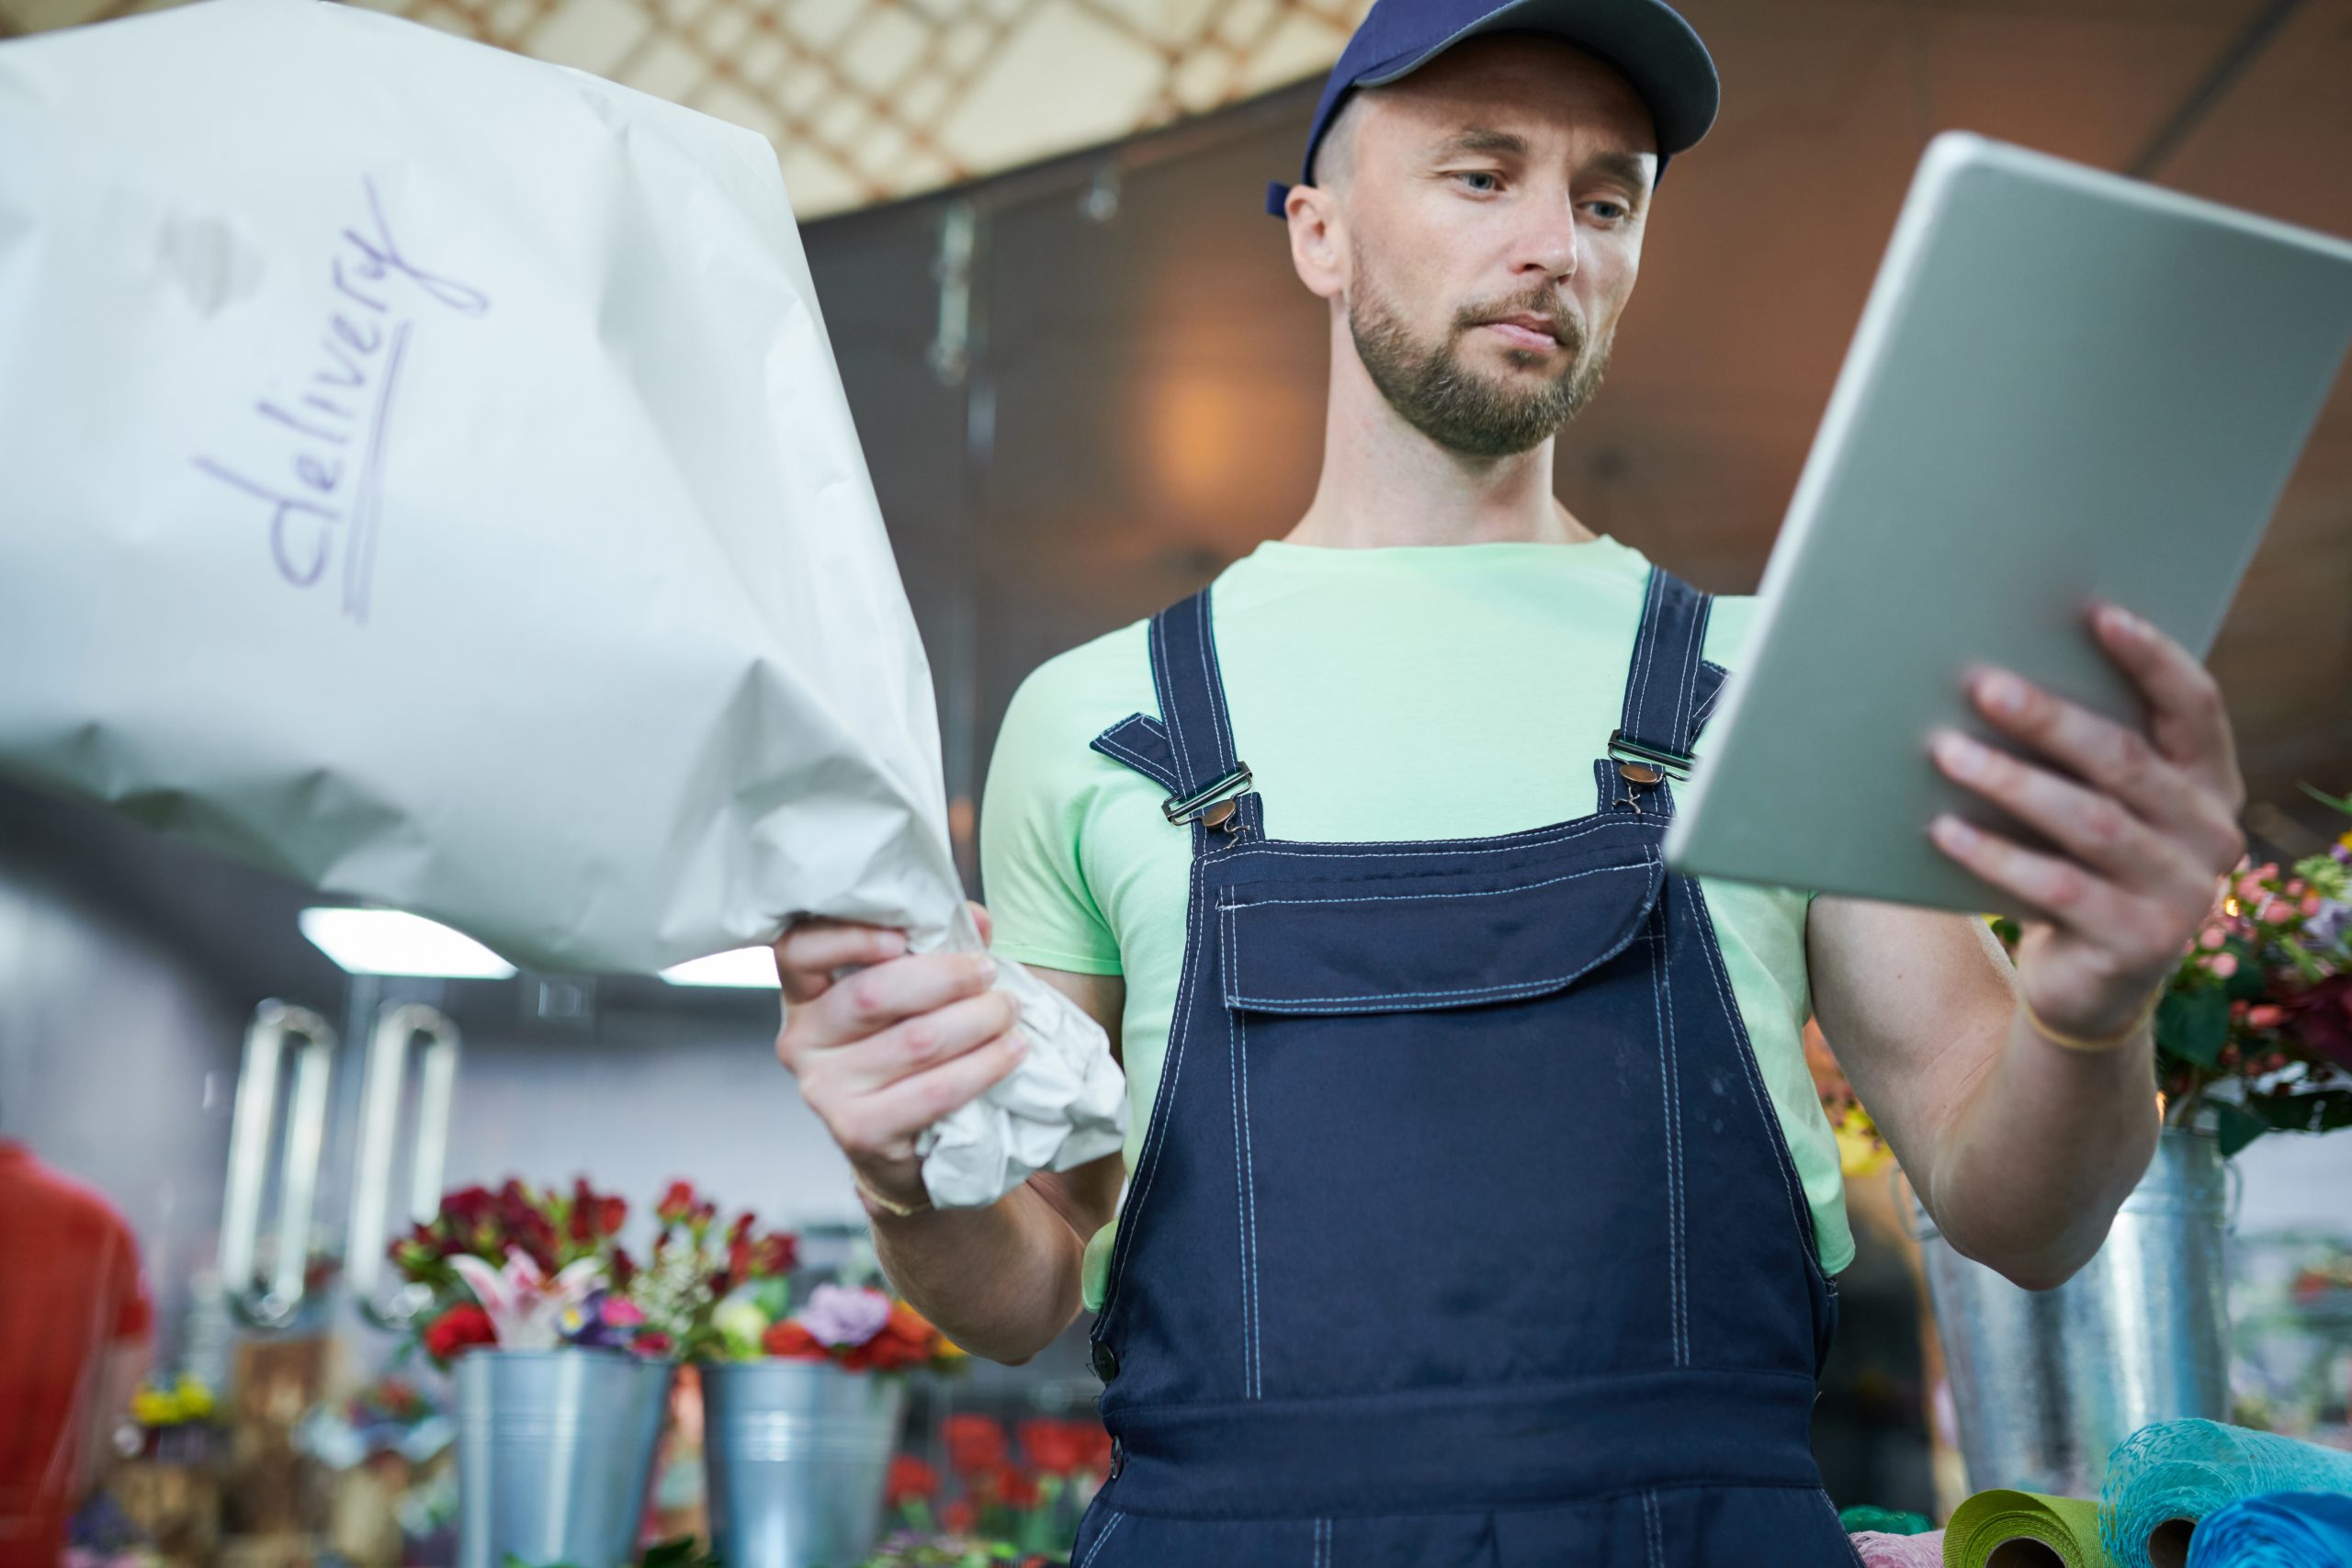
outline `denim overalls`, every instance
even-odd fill
[[[1114,1461],[1078,1534],[1073,1568],[1826,1568],[1854,1563],[1808,1446],[1816,1376],[1837,1320],[1836,1287],[1819,1269],[1809,1207],[1745,1033],[1699,886],[1659,857],[1671,789],[1724,677],[1701,657],[1711,600],[1664,571],[1653,571],[1630,663],[1620,732],[1593,767],[1593,814],[1499,837],[1404,842],[1291,841],[1271,837],[1225,709],[1206,590],[1152,618],[1148,643],[1162,719],[1130,715],[1092,743],[1170,790],[1165,814],[1193,835],[1187,945],[1164,1069],[1119,1226],[1092,1350]]]

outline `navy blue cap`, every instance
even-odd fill
[[[1335,64],[1317,107],[1302,167],[1301,183],[1312,183],[1314,153],[1349,92],[1397,81],[1467,38],[1501,31],[1528,31],[1555,37],[1605,60],[1625,76],[1652,111],[1661,174],[1668,158],[1697,144],[1715,120],[1721,90],[1714,63],[1693,28],[1663,0],[1377,0]],[[1280,217],[1290,186],[1278,183],[1269,186],[1268,211]]]

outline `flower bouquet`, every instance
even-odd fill
[[[906,1372],[955,1369],[965,1356],[913,1307],[872,1286],[834,1281],[817,1284],[796,1309],[787,1282],[776,1278],[738,1292],[717,1308],[701,1372],[706,1410],[705,1451],[713,1535],[718,1554],[732,1568],[823,1568],[855,1561],[873,1547],[880,1526],[888,1468],[903,1412]]]
[[[2287,866],[2245,863],[2224,883],[2205,925],[2185,948],[2154,1016],[2158,1081],[2167,1127],[2211,1126],[2225,1156],[2271,1131],[2324,1132],[2352,1125],[2352,830],[2328,850]],[[1994,927],[2012,947],[2018,934],[2014,922],[1998,920]],[[2352,802],[2311,791],[2316,798],[2352,816]]]
[[[715,1207],[675,1182],[655,1210],[661,1227],[642,1267],[617,1242],[629,1211],[623,1199],[595,1190],[583,1179],[566,1192],[510,1180],[495,1191],[474,1186],[448,1194],[436,1215],[394,1244],[390,1256],[404,1278],[434,1296],[419,1337],[436,1365],[455,1366],[460,1407],[460,1568],[495,1568],[511,1554],[529,1562],[613,1563],[624,1558],[636,1535],[676,1360],[715,1341],[714,1316],[720,1301],[740,1283],[779,1274],[793,1264],[797,1244],[790,1235],[755,1236],[749,1213],[721,1228]]]

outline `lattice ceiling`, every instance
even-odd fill
[[[1161,125],[1328,69],[1370,0],[358,0],[457,34],[588,71],[749,127],[774,141],[796,209],[803,219],[899,197]],[[99,20],[160,7],[175,0],[0,0],[0,35]]]

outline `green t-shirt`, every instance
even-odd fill
[[[1650,563],[1638,552],[1606,536],[1580,545],[1504,543],[1343,548],[1264,542],[1216,580],[1215,631],[1238,750],[1251,767],[1270,838],[1352,840],[1427,840],[1504,834],[1585,815],[1596,809],[1593,767],[1616,726]],[[1125,977],[1122,1050],[1129,1097],[1126,1166],[1133,1171],[1160,1077],[1185,941],[1191,835],[1164,822],[1159,785],[1089,747],[1093,736],[1132,712],[1159,713],[1141,621],[1046,660],[1012,698],[989,768],[979,824],[983,882],[998,952],[1035,966]],[[1804,892],[1709,881],[1703,886],[1735,994],[1814,1212],[1823,1267],[1834,1274],[1852,1259],[1837,1145],[1804,1060],[1801,1033],[1809,1012]],[[1703,656],[1727,667],[1736,659],[1754,601],[1717,599]],[[1086,1249],[1085,1300],[1099,1307],[1115,1222]]]

